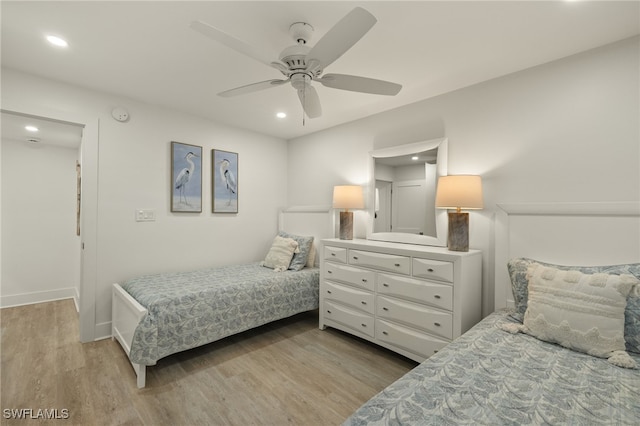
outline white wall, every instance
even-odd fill
[[[99,159],[97,276],[95,321],[97,338],[110,334],[111,305],[111,285],[141,274],[198,268],[228,263],[257,261],[263,258],[277,230],[277,210],[286,206],[287,164],[287,143],[283,140],[233,128],[170,110],[23,74],[12,70],[2,69],[2,108],[23,112],[47,110],[93,116],[99,119]],[[203,146],[203,213],[170,213],[169,183],[170,179],[170,141],[176,141]],[[213,148],[239,153],[239,214],[211,214],[211,152]],[[134,211],[139,208],[154,209],[156,222],[134,222]],[[131,119],[123,124],[111,118],[110,111],[115,106],[127,107]],[[18,222],[15,226],[28,226],[28,222]],[[3,255],[12,248],[3,246]]]
[[[2,270],[0,306],[4,307],[64,298],[75,297],[80,281],[80,242],[76,232],[76,162],[79,150],[42,144],[30,144],[24,141],[2,139]]]
[[[368,152],[375,149],[446,136],[449,140],[449,174],[478,174],[483,176],[485,210],[470,213],[470,246],[484,251],[483,290],[483,307],[485,315],[493,310],[493,219],[496,202],[593,201],[640,200],[639,37],[624,41],[506,76],[290,141],[289,146],[289,174],[297,177],[289,181],[289,200],[291,204],[330,203],[331,189],[336,184],[366,184],[368,180]],[[356,223],[355,230],[363,237],[364,226]],[[359,214],[355,221],[369,220],[367,214]],[[628,237],[638,239],[637,234]]]

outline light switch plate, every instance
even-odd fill
[[[135,218],[137,222],[146,222],[155,221],[155,211],[150,209],[137,209],[135,212]]]

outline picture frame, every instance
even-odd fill
[[[212,209],[213,213],[238,213],[238,153],[214,149],[212,151]]]
[[[177,212],[198,213],[202,212],[202,147],[173,141],[171,143],[171,188],[170,192],[171,196],[171,212]]]

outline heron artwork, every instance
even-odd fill
[[[233,194],[236,194],[237,190],[237,185],[236,178],[233,173],[229,168],[230,163],[228,159],[224,159],[219,162],[219,169],[220,175],[224,183],[229,195],[227,206],[231,205]]]
[[[182,169],[178,174],[175,180],[175,188],[179,194],[179,202],[183,202],[184,198],[184,204],[190,206],[185,193],[186,188],[193,174],[195,169],[195,165],[192,159],[194,157],[199,157],[192,152],[188,152],[185,157],[188,166]]]

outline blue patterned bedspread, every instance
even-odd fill
[[[503,311],[492,314],[458,339],[376,395],[345,421],[344,425],[545,425],[640,425],[640,370],[630,370],[614,366],[605,360],[569,350],[560,346],[543,342],[524,334],[510,334],[500,329],[499,324],[513,321]],[[640,355],[629,353],[640,364]]]
[[[148,313],[141,321],[135,331],[129,357],[132,362],[147,365],[155,365],[157,360],[174,353],[193,348],[280,319],[317,308],[319,292],[319,268],[306,268],[300,271],[288,271],[277,273],[256,263],[220,267],[197,271],[143,276],[126,282],[122,287],[147,309]]]

